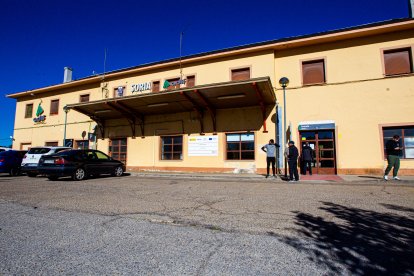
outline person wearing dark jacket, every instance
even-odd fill
[[[388,175],[391,169],[393,168],[393,179],[395,180],[399,180],[401,179],[397,176],[400,165],[400,160],[401,150],[404,148],[400,146],[399,141],[400,138],[399,135],[394,135],[393,138],[386,143],[386,150],[388,165],[385,171],[384,176],[384,180],[388,181]]]
[[[287,156],[289,168],[289,172],[290,182],[292,182],[299,181],[299,177],[298,170],[297,165],[298,167],[298,161],[299,153],[297,148],[294,144],[294,141],[289,141],[288,146],[289,144]]]
[[[309,174],[312,175],[312,171],[313,153],[313,149],[310,147],[308,142],[306,142],[302,149],[301,161],[303,166],[302,171],[303,174],[306,175],[307,168],[309,168]]]

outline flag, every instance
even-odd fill
[[[41,115],[44,111],[42,107],[41,108],[41,103],[39,103],[36,113],[36,115],[37,117]]]

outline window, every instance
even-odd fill
[[[31,143],[21,143],[20,146],[20,150],[30,150],[31,148]]]
[[[159,92],[160,90],[160,81],[153,81],[152,84],[152,92]]]
[[[195,76],[193,75],[191,76],[187,76],[186,85],[186,87],[194,87],[195,85]]]
[[[31,118],[33,115],[33,104],[26,104],[25,113],[25,118]]]
[[[250,68],[243,68],[239,69],[235,69],[231,70],[231,80],[234,81],[246,80],[250,79]]]
[[[73,148],[78,149],[89,149],[89,141],[87,140],[76,140],[75,143],[75,147]]]
[[[114,88],[114,97],[121,97],[125,96],[126,88],[125,86],[117,86],[119,87]]]
[[[56,141],[52,141],[54,142],[47,142],[46,141],[45,146],[53,147],[57,147],[58,146],[58,142]]]
[[[386,150],[385,152],[386,143],[395,135],[399,135],[400,137],[400,144],[404,149],[402,150],[402,154],[401,158],[409,159],[414,158],[414,126],[406,126],[402,127],[385,127],[383,128],[384,150],[384,156],[386,156]]]
[[[236,133],[234,134],[226,134],[226,160],[255,160],[255,141],[253,133]]]
[[[397,49],[384,51],[383,55],[384,57],[384,65],[385,75],[390,75],[407,74],[413,72],[412,67],[412,61],[411,48],[405,48],[403,49]]]
[[[98,159],[101,160],[108,160],[109,158],[107,155],[99,151],[96,151],[95,153]]]
[[[182,160],[183,158],[183,137],[181,136],[162,136],[161,139],[161,160]]]
[[[303,85],[319,84],[324,83],[326,82],[325,73],[325,64],[324,60],[313,60],[315,61],[310,61],[302,62],[302,77]]]
[[[117,139],[113,139],[110,141],[109,150],[109,155],[113,158],[122,162],[125,164],[126,164],[127,154],[127,139],[125,138],[121,138]]]
[[[51,100],[50,111],[50,115],[57,115],[59,110],[59,100]]]
[[[81,104],[83,102],[89,102],[89,94],[84,94],[86,95],[80,95],[80,100]]]

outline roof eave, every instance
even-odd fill
[[[182,59],[183,64],[236,55],[244,54],[261,51],[272,50],[281,50],[289,48],[294,48],[326,43],[348,39],[387,33],[412,29],[414,28],[414,20],[404,20],[402,21],[379,25],[375,25],[362,26],[359,28],[353,28],[318,34],[284,39],[236,47],[188,56]],[[138,73],[144,71],[157,69],[179,65],[179,59],[172,59],[164,61],[113,71],[103,75],[88,77],[74,81],[16,93],[5,95],[9,98],[17,98],[29,95],[52,91],[58,89],[67,88],[90,83],[100,82],[106,79],[118,77],[128,74]]]

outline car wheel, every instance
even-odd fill
[[[72,179],[78,181],[86,179],[86,171],[82,168],[77,168],[73,174],[72,177]]]
[[[117,166],[119,167],[116,167],[114,173],[111,175],[116,176],[118,177],[123,175],[123,168],[121,166]]]
[[[16,168],[12,168],[9,173],[10,176],[15,176],[19,175],[19,170]]]
[[[48,179],[52,181],[59,179],[58,178],[58,176],[54,176],[50,175],[49,177],[48,175]]]
[[[35,177],[38,175],[35,173],[27,173],[27,176],[31,177]]]

